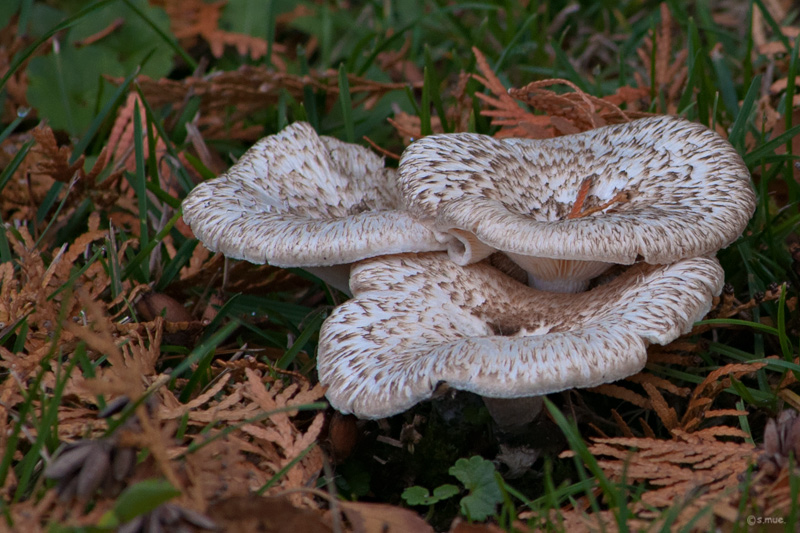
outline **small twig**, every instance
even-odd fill
[[[107,27],[81,40],[75,42],[74,45],[77,49],[94,43],[112,34],[124,24],[125,20],[124,18],[120,17],[111,22]]]
[[[623,203],[629,201],[629,196],[627,192],[622,191],[616,194],[613,198],[606,202],[600,205],[593,207],[587,209],[581,212],[576,218],[584,217],[592,214],[596,212],[602,211],[607,208],[616,203]]]
[[[590,176],[582,182],[575,202],[567,217],[569,219],[581,218],[601,211],[617,203],[622,203],[627,202],[630,198],[628,193],[624,191],[618,193],[608,201],[600,205],[588,208],[583,210],[584,205],[593,181],[593,176]]]
[[[400,159],[400,155],[394,153],[381,147],[365,135],[363,139],[369,143],[372,148],[384,155],[391,158],[398,160]]]
[[[582,209],[593,180],[591,176],[583,180],[574,204],[570,212],[567,217],[569,219],[577,218],[581,216]]]

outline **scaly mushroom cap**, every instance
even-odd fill
[[[183,202],[183,217],[205,246],[233,258],[283,267],[306,267],[338,265],[381,254],[438,250],[445,249],[433,233],[401,210],[395,170],[384,167],[382,159],[364,147],[317,135],[308,123],[294,123],[277,134],[262,139],[253,146],[224,175],[198,185]]]
[[[638,372],[645,364],[647,342],[666,344],[691,329],[693,323],[704,316],[723,285],[723,272],[715,258],[690,258],[665,266],[636,264],[606,284],[578,294],[561,294],[539,291],[521,284],[485,263],[458,266],[443,253],[397,255],[366,260],[353,266],[350,284],[355,297],[337,308],[322,326],[318,354],[319,382],[329,387],[326,395],[335,409],[367,418],[379,418],[398,413],[431,396],[439,383],[489,397],[508,398],[540,395],[576,387],[588,387],[617,380]]]
[[[740,236],[755,208],[755,198],[746,166],[733,147],[722,137],[702,125],[671,116],[657,116],[551,139],[496,139],[484,135],[465,133],[430,135],[414,142],[404,151],[399,168],[401,193],[410,212],[435,230],[451,232],[451,257],[462,264],[482,259],[492,248],[521,256],[627,264],[643,259],[646,263],[665,264],[683,258],[712,254]],[[567,218],[586,179],[591,178],[584,210],[604,205],[620,193],[627,193],[627,198],[583,217]],[[490,249],[472,252],[472,244],[468,233]]]

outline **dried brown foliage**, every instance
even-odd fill
[[[42,202],[56,182],[66,185],[58,197],[59,201],[64,200],[64,214],[69,213],[72,208],[88,197],[100,208],[107,208],[118,201],[121,172],[109,168],[108,150],[104,150],[97,156],[90,170],[85,169],[85,157],[81,154],[71,162],[73,154],[70,147],[59,144],[52,129],[45,125],[41,125],[28,133],[7,140],[6,148],[13,151],[21,149],[25,143],[32,143],[30,150],[12,177],[4,187],[0,204],[0,216],[5,220],[33,220]],[[62,225],[58,224],[55,229]]]
[[[677,430],[672,441],[649,438],[593,438],[589,449],[608,478],[617,481],[646,483],[647,489],[641,496],[641,500],[627,506],[632,514],[627,527],[654,531],[663,526],[663,510],[677,508],[677,516],[674,524],[678,527],[685,525],[707,508],[714,509],[716,505],[727,505],[731,498],[738,496],[739,477],[755,459],[755,448],[748,443],[725,442],[708,433],[687,433]],[[569,531],[605,530],[618,531],[615,511],[588,512],[588,501],[584,497],[574,508],[562,509],[562,515],[550,517]],[[705,514],[696,527],[700,530],[714,529],[714,512]]]
[[[304,88],[309,87],[326,94],[328,107],[333,106],[338,98],[338,73],[333,70],[322,72],[312,72],[303,76],[255,66],[243,66],[236,70],[218,73],[201,77],[189,77],[180,81],[164,79],[153,80],[143,76],[138,81],[145,96],[152,106],[174,105],[182,107],[190,96],[199,96],[202,101],[195,124],[204,139],[229,139],[253,141],[263,134],[263,127],[246,125],[253,113],[275,106],[283,89],[298,100],[302,100]],[[354,106],[362,106],[369,110],[386,92],[406,88],[407,83],[383,83],[349,74],[348,79]]]
[[[2,112],[0,112],[0,120],[5,124],[9,123],[17,117],[20,110],[28,107],[26,95],[27,87],[27,71],[23,68],[17,70],[9,79],[4,87],[5,95],[3,102]],[[22,35],[16,30],[18,16],[14,15],[9,21],[8,25],[0,30],[0,77],[5,76],[8,72],[11,63],[15,56],[29,44],[30,38]]]
[[[196,39],[202,39],[207,42],[213,55],[218,58],[222,56],[226,47],[234,47],[240,55],[246,55],[255,60],[264,56],[268,50],[268,43],[263,39],[243,34],[225,31],[219,27],[219,20],[226,2],[222,1],[208,3],[201,0],[189,1],[177,1],[163,0],[162,4],[169,16],[175,36],[187,47],[191,47]],[[274,55],[270,58],[280,70],[285,70],[285,64],[278,56]],[[285,47],[278,43],[273,43],[273,53],[285,53]]]
[[[533,82],[523,87],[507,90],[491,69],[483,55],[477,48],[472,49],[482,76],[472,76],[489,89],[494,96],[478,93],[474,94],[491,108],[483,111],[482,115],[492,117],[492,124],[501,127],[496,136],[507,137],[545,138],[583,131],[609,124],[629,121],[640,114],[631,114],[620,109],[619,105],[624,102],[632,105],[645,96],[644,92],[629,88],[620,89],[613,98],[599,98],[586,94],[569,81],[556,79]],[[568,86],[574,92],[558,93],[547,88],[556,85]],[[535,114],[520,107],[519,102],[542,114]]]
[[[688,55],[688,48],[682,48],[677,52],[673,52],[673,34],[675,30],[672,23],[672,18],[666,2],[660,7],[661,22],[654,35],[645,37],[643,44],[637,51],[645,72],[651,73],[647,81],[639,72],[635,73],[639,87],[645,87],[654,95],[660,95],[654,99],[658,106],[657,110],[661,113],[668,114],[675,114],[679,112],[677,105],[683,93],[688,76],[686,62]]]

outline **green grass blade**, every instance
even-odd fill
[[[575,454],[576,465],[580,472],[585,464],[601,488],[609,506],[617,516],[625,502],[620,500],[618,489],[609,481],[598,464],[596,459],[591,453],[579,433],[576,426],[568,421],[558,408],[547,398],[547,397],[543,398],[545,406],[553,419],[564,434],[572,450]],[[592,506],[597,508],[595,512],[599,512],[599,506],[591,490],[586,492],[592,502]]]
[[[181,211],[177,211],[169,220],[162,230],[158,232],[154,238],[149,240],[145,247],[141,247],[140,250],[128,264],[125,268],[122,273],[121,279],[128,279],[136,269],[139,269],[144,261],[148,260],[152,251],[164,238],[174,226],[181,215]]]
[[[306,456],[317,444],[316,442],[312,442],[287,464],[279,470],[261,487],[255,492],[259,495],[262,495],[271,487],[276,483],[290,470]]]
[[[0,134],[0,145],[8,138],[10,134],[14,132],[19,125],[27,116],[30,110],[26,108],[20,108],[17,112],[17,116]],[[0,185],[0,191],[2,188]]]
[[[739,99],[737,94],[736,87],[731,71],[727,63],[727,57],[715,49],[711,55],[711,60],[717,82],[716,86],[721,96],[723,105],[734,119],[740,114],[739,104],[738,103]]]
[[[492,66],[494,72],[501,72],[507,58],[516,45],[526,36],[529,26],[533,25],[539,15],[538,11],[530,14],[520,26],[510,40],[503,49],[500,55],[496,61]]]
[[[23,425],[27,425],[28,417],[32,410],[34,401],[41,389],[41,383],[47,371],[45,366],[50,357],[47,357],[40,365],[39,369],[23,395],[24,399],[22,403],[17,409],[16,419],[10,433],[5,436],[5,447],[0,464],[0,485],[4,485],[15,454],[19,440]]]
[[[782,30],[780,25],[775,20],[770,11],[766,7],[762,0],[754,0],[765,20],[771,28],[773,35],[779,39],[783,43],[786,48],[787,53],[792,51],[792,47],[791,42]]]
[[[64,183],[60,182],[54,182],[43,199],[36,213],[36,223],[39,224],[43,223],[48,213],[58,199],[58,196],[63,188]]]
[[[34,140],[30,140],[22,145],[12,159],[0,173],[0,193],[1,195],[4,188],[23,160],[24,160],[35,141]]]
[[[452,127],[448,124],[447,117],[441,95],[441,84],[436,74],[437,70],[433,61],[429,46],[426,45],[424,49],[425,67],[425,71],[430,78],[425,79],[425,85],[429,85],[429,95],[434,108],[440,120],[440,123],[444,132],[452,132]]]
[[[95,135],[114,107],[122,100],[123,96],[128,90],[133,81],[139,73],[138,67],[130,74],[114,92],[111,98],[107,101],[99,112],[92,121],[88,129],[84,134],[80,141],[75,144],[69,162],[72,163],[82,154],[86,151],[92,139]]]
[[[175,255],[164,267],[158,281],[155,286],[155,291],[163,291],[178,275],[180,271],[190,260],[199,241],[195,239],[187,239],[176,252]]]
[[[420,117],[421,136],[431,135],[433,132],[431,121],[431,98],[432,82],[431,78],[432,74],[426,66],[423,70],[423,76],[424,82],[423,84],[419,118]]]
[[[709,106],[708,101],[708,93],[713,91],[707,90],[708,84],[706,81],[706,58],[708,54],[703,45],[696,23],[693,18],[689,18],[687,31],[688,35],[688,50],[689,70],[695,74],[697,91],[696,98],[697,115],[701,123],[708,125],[708,110]]]
[[[800,134],[800,125],[797,125],[786,131],[767,142],[759,146],[744,156],[744,160],[748,167],[751,167],[764,157],[770,154],[780,146]]]
[[[315,130],[319,132],[320,120],[317,108],[316,95],[312,86],[308,84],[303,86],[303,106],[306,114],[306,118]],[[300,71],[301,75],[308,75],[310,70],[305,48],[298,45],[297,51],[297,55],[300,65]]]
[[[41,459],[41,450],[46,446],[47,442],[58,438],[58,414],[64,389],[79,358],[73,356],[63,370],[63,377],[59,377],[59,373],[56,373],[56,383],[52,393],[42,397],[41,405],[42,413],[42,418],[37,427],[36,439],[17,467],[18,477],[17,489],[14,494],[13,502],[19,502],[30,489],[29,485],[35,470]],[[81,345],[75,350],[85,352],[85,346]],[[62,367],[59,361],[58,366]]]
[[[199,364],[205,359],[209,359],[213,356],[215,348],[239,327],[239,321],[233,320],[223,326],[207,339],[196,346],[192,351],[189,356],[176,367],[171,374],[172,378],[174,379],[180,376],[189,369],[192,365]],[[187,386],[183,392],[189,391],[189,394],[181,394],[182,401],[187,401],[193,387]],[[196,372],[190,378],[190,380],[194,379]]]
[[[76,280],[82,276],[92,265],[95,261],[99,259],[104,252],[104,249],[98,247],[90,258],[80,268],[76,267],[73,267],[73,271],[65,284],[59,287],[47,296],[46,301],[50,301],[53,299],[64,290],[72,286]]]
[[[154,126],[160,138],[163,140],[170,158],[166,162],[175,161],[179,161],[178,154],[166,131],[163,126],[163,120],[155,114],[153,110],[140,87],[136,84],[136,89],[140,97],[139,101],[145,109],[145,114],[150,125]],[[188,192],[194,188],[194,183],[184,168],[180,165],[175,165],[171,168],[177,175],[179,183],[185,192]]]
[[[738,418],[742,431],[743,431],[747,434],[746,441],[753,446],[757,445],[756,444],[752,436],[752,432],[749,423],[748,417],[745,415],[739,415]],[[746,411],[746,407],[743,400],[739,400],[736,404],[736,409],[742,411]]]
[[[779,329],[759,323],[740,319],[727,318],[725,319],[710,319],[699,321],[694,325],[735,325],[748,327],[758,331],[772,335],[779,335]]]
[[[754,108],[756,100],[760,92],[761,76],[759,75],[752,81],[738,113],[730,129],[729,137],[729,141],[740,153],[744,153],[744,144],[748,121]]]
[[[789,66],[787,80],[787,85],[784,96],[784,126],[787,131],[792,128],[794,115],[794,97],[796,90],[796,77],[799,69],[798,64],[800,61],[800,38],[796,38]],[[789,187],[790,197],[790,202],[794,203],[798,201],[800,194],[798,190],[798,185],[794,178],[794,166],[787,161],[785,165],[784,180]],[[790,159],[793,155],[793,139],[786,140],[786,153]]]
[[[0,217],[0,264],[13,260],[13,257],[7,235],[7,230],[5,224],[2,220],[2,217]]]
[[[355,143],[355,138],[353,112],[348,78],[344,63],[339,65],[338,74],[339,98],[344,124],[345,136],[345,140],[350,143]]]
[[[138,101],[134,103],[133,121],[134,127],[134,152],[135,170],[131,182],[137,200],[139,224],[140,233],[139,237],[140,249],[146,249],[149,243],[149,230],[147,217],[148,205],[146,190],[146,165],[144,151],[143,138],[144,134],[141,119],[140,109]],[[142,272],[145,280],[149,277],[148,273],[144,267]]]
[[[313,318],[303,330],[292,345],[277,362],[275,366],[281,369],[287,369],[294,360],[299,352],[304,348],[313,335],[317,333],[323,322],[326,317],[324,313],[319,313]]]

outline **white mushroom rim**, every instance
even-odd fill
[[[624,378],[643,369],[648,343],[666,344],[686,332],[709,311],[714,296],[722,290],[724,272],[714,258],[692,258],[661,266],[637,263],[609,282],[582,293],[562,294],[540,291],[521,284],[485,263],[459,266],[442,253],[396,255],[366,260],[354,265],[351,274],[352,299],[337,307],[322,327],[318,352],[318,374],[333,408],[365,418],[380,418],[399,413],[430,397],[440,383],[488,397],[509,398],[541,395],[570,388],[594,386]]]
[[[631,264],[639,260],[652,264],[666,264],[683,258],[710,255],[734,241],[742,233],[755,208],[755,197],[746,165],[730,143],[705,126],[672,116],[657,116],[551,139],[499,139],[470,133],[431,135],[414,142],[404,151],[398,171],[403,200],[411,213],[434,230],[450,233],[449,255],[460,265],[480,260],[494,249],[503,251],[529,273],[530,284],[543,289],[565,291],[581,290],[610,264]]]
[[[183,217],[205,246],[233,258],[283,267],[314,267],[346,264],[368,257],[390,253],[441,250],[445,248],[434,233],[402,211],[395,170],[384,167],[383,160],[367,148],[317,134],[309,124],[298,121],[278,133],[262,139],[247,151],[224,175],[200,184],[183,201]]]

